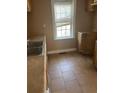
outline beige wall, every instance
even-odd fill
[[[51,4],[51,0],[32,0],[32,9],[31,13],[28,13],[28,21],[27,19],[28,25],[28,37],[36,37],[34,36],[41,35],[43,32],[43,24],[46,24],[46,27],[45,32],[47,36],[47,41],[48,51],[59,50],[63,49],[76,48],[77,43],[76,41],[76,37],[75,39],[59,40],[54,40],[52,24],[52,19]],[[76,18],[76,32],[75,30],[76,34],[78,31],[91,31],[92,28],[93,14],[85,11],[85,5],[84,0],[77,0]]]

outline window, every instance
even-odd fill
[[[76,0],[52,0],[53,17],[54,35],[55,39],[62,39],[73,38],[74,36],[74,1]]]

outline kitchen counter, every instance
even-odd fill
[[[39,38],[40,37],[33,39],[29,39],[32,40],[43,40],[43,50],[42,55],[28,56],[27,59],[27,93],[44,93],[44,92],[46,89],[46,41],[45,37],[41,37]]]

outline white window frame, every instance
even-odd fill
[[[76,0],[73,0],[73,5],[72,8],[73,6],[72,10],[73,9],[72,13],[73,11],[72,22],[72,28],[73,26],[71,33],[72,31],[72,36],[68,37],[66,37],[58,38],[56,33],[57,33],[56,29],[56,25],[54,24],[56,24],[55,19],[54,6],[54,0],[51,0],[51,4],[52,8],[51,6],[52,12],[52,21],[53,25],[51,26],[53,26],[54,40],[68,39],[72,39],[75,38],[75,33],[76,29],[75,31],[75,26],[76,12]]]

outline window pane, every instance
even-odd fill
[[[70,25],[67,25],[66,27],[69,31],[70,29]]]
[[[62,36],[65,37],[66,36],[65,32],[66,34],[66,30],[64,29],[62,29]]]
[[[61,37],[61,30],[58,30],[57,33],[57,37]]]
[[[71,5],[67,4],[69,5],[64,4],[66,5],[55,5],[55,15],[56,15],[55,19],[58,20],[65,18],[71,18]]]
[[[57,27],[57,31],[61,31],[61,27]]]
[[[57,37],[67,37],[71,36],[71,32],[70,25],[64,25],[64,23],[61,24],[60,22],[59,25],[57,28]]]
[[[70,36],[71,35],[70,30],[66,30],[66,36]]]

